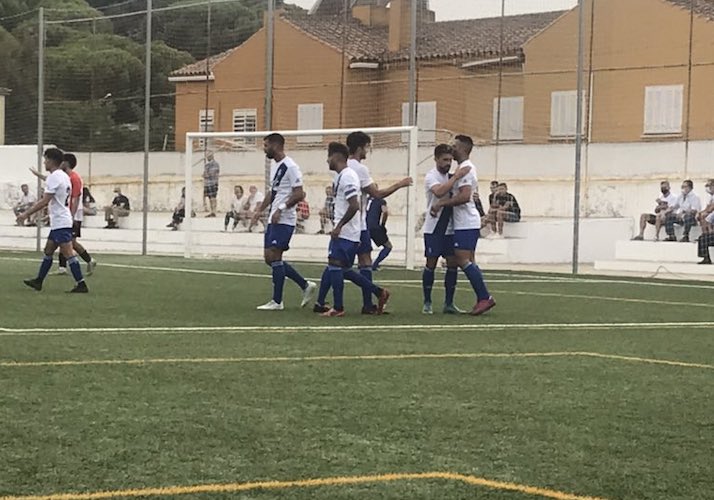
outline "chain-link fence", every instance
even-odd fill
[[[123,251],[146,251],[146,238],[163,240],[157,232],[180,201],[186,133],[402,126],[414,124],[420,128],[420,175],[431,167],[431,148],[464,133],[476,139],[482,202],[488,212],[486,181],[504,181],[520,199],[525,217],[571,219],[577,205],[585,218],[630,218],[648,208],[659,180],[693,178],[696,190],[710,174],[707,170],[714,132],[714,102],[709,91],[714,80],[714,8],[701,0],[588,0],[481,1],[473,19],[440,21],[426,0],[317,0],[309,11],[277,0],[221,0],[192,2],[131,0],[119,3],[98,1],[72,3],[74,7],[27,12],[0,11],[0,95],[6,92],[5,143],[15,145],[42,142],[79,153],[81,173],[99,208],[110,204],[118,187],[131,200],[133,212],[148,211],[148,232]],[[198,140],[194,181],[198,200],[206,156],[214,152],[222,167],[216,207],[208,200],[193,206],[200,216],[231,211],[235,185],[265,187],[252,166],[255,142],[243,139],[216,143]],[[146,47],[151,39],[151,70],[148,124],[146,128]],[[307,193],[315,213],[320,209],[324,181]],[[582,172],[581,204],[574,203],[576,160]],[[7,174],[5,199],[23,176]],[[139,217],[122,221],[129,228],[138,228]],[[372,165],[375,180],[380,181],[380,165]],[[375,148],[403,147],[399,144],[374,144]],[[38,60],[45,60],[39,80]],[[305,147],[297,140],[291,148]]]

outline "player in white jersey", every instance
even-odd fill
[[[69,177],[61,168],[64,156],[62,151],[56,148],[50,148],[44,152],[44,166],[50,174],[47,178],[45,191],[42,199],[18,217],[18,222],[22,222],[31,215],[47,207],[49,212],[51,230],[44,251],[44,257],[36,278],[23,281],[26,285],[40,292],[44,280],[52,266],[54,252],[59,248],[66,259],[76,283],[70,293],[87,293],[88,289],[83,278],[79,262],[74,252],[72,244],[73,236],[72,230],[73,224],[73,217],[70,209],[71,185]]]
[[[476,316],[483,314],[494,307],[496,303],[486,287],[481,271],[474,261],[475,251],[480,234],[481,222],[480,216],[472,195],[478,192],[478,184],[475,165],[469,160],[474,144],[470,137],[461,134],[455,138],[453,149],[454,159],[458,162],[460,168],[469,167],[470,171],[455,184],[451,198],[438,200],[432,204],[431,214],[435,215],[444,207],[453,207],[454,241],[454,252],[456,261],[469,280],[477,297],[476,303],[469,314]]]
[[[366,207],[369,197],[380,198],[386,198],[398,190],[412,185],[412,179],[408,177],[391,186],[380,190],[373,181],[368,168],[361,162],[367,158],[367,151],[371,143],[371,137],[363,132],[357,131],[349,134],[346,141],[350,156],[347,163],[348,167],[356,172],[359,180],[362,194],[360,207],[361,211],[360,217],[361,225],[360,245],[358,249],[358,255],[359,273],[371,282],[372,278],[371,240],[366,221]],[[379,314],[379,307],[374,305],[372,301],[372,293],[363,287],[363,314]],[[314,312],[324,312],[319,309],[319,299]],[[323,300],[326,298],[321,294],[319,298]]]
[[[435,278],[435,269],[440,257],[446,258],[447,268],[444,282],[445,288],[445,301],[443,310],[444,314],[457,314],[462,312],[455,306],[454,302],[458,273],[458,265],[455,258],[454,249],[453,207],[441,208],[432,215],[431,210],[433,206],[438,200],[450,197],[452,190],[456,183],[472,170],[469,166],[457,169],[454,175],[449,174],[453,160],[453,151],[450,145],[440,144],[434,150],[435,167],[426,174],[424,184],[427,203],[427,211],[423,228],[426,264],[422,274],[423,295],[424,299],[423,308],[423,314],[433,314],[432,303],[432,291]]]
[[[255,225],[263,212],[270,206],[269,223],[264,234],[264,257],[266,264],[272,267],[273,289],[272,300],[256,309],[261,310],[283,310],[283,290],[286,277],[296,282],[303,292],[301,307],[305,306],[312,298],[317,288],[316,283],[307,281],[289,264],[282,259],[283,253],[289,249],[289,244],[297,223],[296,205],[305,198],[301,171],[298,165],[284,153],[285,140],[282,135],[274,133],[264,137],[264,151],[268,159],[272,160],[271,169],[271,191],[254,215],[250,226]]]
[[[316,310],[321,310],[324,317],[344,317],[344,303],[343,299],[344,279],[346,277],[362,288],[367,293],[376,295],[378,299],[378,313],[382,313],[390,295],[389,291],[376,285],[365,277],[351,269],[360,245],[361,231],[359,194],[361,190],[359,179],[356,172],[347,166],[349,154],[348,147],[340,143],[330,143],[328,150],[328,161],[329,169],[337,173],[333,186],[335,201],[335,226],[332,232],[328,253],[328,265],[322,277]],[[334,302],[332,309],[326,306],[325,299],[331,286],[333,290]]]

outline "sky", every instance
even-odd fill
[[[500,16],[501,11],[501,0],[430,0],[430,8],[436,12],[436,16],[438,21]],[[567,9],[573,7],[577,4],[577,0],[506,0],[506,14],[514,14]],[[287,2],[297,4],[306,9],[310,9],[316,0],[287,0]]]

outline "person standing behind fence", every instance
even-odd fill
[[[701,209],[701,202],[699,198],[693,191],[693,182],[690,180],[685,180],[682,185],[682,191],[674,205],[668,211],[665,221],[665,227],[668,237],[665,241],[673,242],[677,241],[675,234],[674,224],[684,225],[684,233],[681,242],[689,242],[689,236],[691,228],[696,225],[696,215]]]
[[[207,198],[210,206],[210,213],[205,217],[216,217],[217,201],[217,196],[219,184],[220,166],[216,160],[215,160],[213,152],[208,152],[206,158],[203,175],[204,183],[204,198]]]

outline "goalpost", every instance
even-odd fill
[[[318,212],[324,201],[326,186],[331,185],[333,174],[327,168],[327,145],[333,141],[345,142],[348,134],[359,129],[372,137],[371,151],[364,163],[369,167],[372,178],[382,189],[407,176],[415,181],[411,187],[400,190],[386,200],[391,214],[387,226],[395,251],[385,264],[402,263],[408,270],[415,267],[417,213],[421,210],[418,206],[418,164],[419,132],[417,127],[380,127],[366,128],[276,131],[286,138],[286,154],[294,159],[301,169],[308,203],[311,209],[312,228],[304,234],[314,233]],[[191,211],[202,184],[197,178],[202,172],[207,152],[212,151],[221,165],[222,193],[226,193],[226,177],[235,181],[231,184],[255,184],[268,195],[270,191],[266,171],[268,167],[263,151],[263,137],[272,132],[187,132],[184,165],[185,187],[184,258],[191,258],[203,238],[212,238],[208,233],[199,234],[192,222]],[[293,238],[291,249],[295,260],[325,261],[328,242],[324,234],[313,238]],[[219,212],[225,212],[227,204],[219,193]],[[256,247],[248,256],[262,256],[262,240],[260,240],[260,253]],[[301,244],[311,249],[301,251]]]

